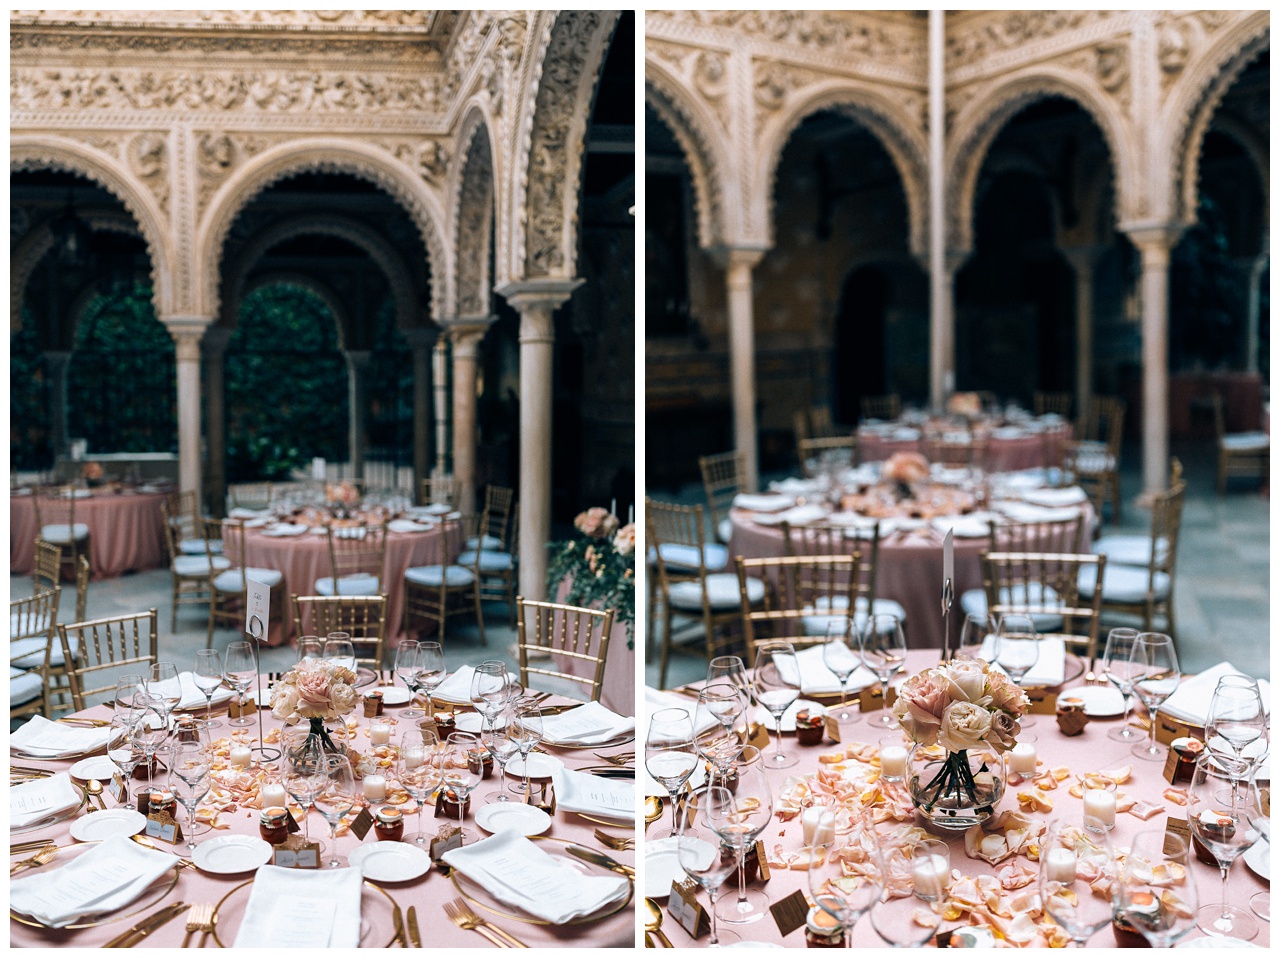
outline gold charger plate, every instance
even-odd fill
[[[364,906],[362,903],[361,918],[370,922],[371,934],[379,927],[390,928],[392,924],[392,912],[396,904],[394,900],[386,890],[371,881],[365,880],[363,884],[379,893],[388,903],[386,916],[379,916],[378,920],[368,917]],[[219,938],[220,916],[224,907],[230,899],[242,890],[253,884],[257,876],[232,887],[215,905],[214,914],[213,937],[219,948],[230,947]],[[395,939],[394,931],[392,937],[385,945],[372,947],[390,948]],[[244,916],[242,908],[240,917]],[[226,933],[226,925],[222,931]]]
[[[588,814],[577,812],[571,812],[575,815],[587,821],[594,823],[616,828],[630,828],[634,830],[635,825],[634,819],[628,822],[622,820],[594,817]]]
[[[138,898],[118,912],[92,921],[83,921],[67,925],[55,930],[28,916],[19,914],[11,908],[10,913],[11,920],[30,927],[45,928],[56,931],[89,928],[114,923],[138,916],[167,898],[176,886],[180,877],[182,869],[175,857],[173,870],[166,872]],[[73,849],[72,854],[79,854],[81,850],[89,848],[101,843],[75,843],[59,847],[59,856]]]
[[[458,869],[452,868],[449,874],[450,881],[464,898],[478,907],[498,916],[532,925],[551,926],[552,922],[507,910],[511,906],[483,901],[474,896],[474,883],[469,878],[466,887],[460,882]],[[563,925],[579,925],[595,923],[616,914],[630,904],[635,895],[635,881],[628,881],[628,895],[615,905],[608,906],[599,912],[563,923]],[[607,875],[618,875],[619,873],[574,858],[566,853],[563,859],[576,867],[593,870],[589,874],[603,873]],[[528,837],[533,841],[544,841],[568,845],[581,844],[570,840],[541,835]]]
[[[1061,683],[1049,684],[1027,684],[1020,686],[1024,689],[1031,689],[1038,690],[1042,689],[1060,688],[1073,681],[1083,675],[1085,671],[1085,662],[1074,653],[1066,652],[1064,663],[1064,678]]]
[[[615,747],[635,741],[635,732],[623,734],[607,741],[599,743],[585,744],[566,743],[562,744],[543,739],[541,743],[543,747],[567,750],[603,749]]]
[[[38,830],[74,818],[88,801],[87,787],[72,780],[71,784],[80,794],[81,798],[79,804],[71,808],[66,809],[29,824],[10,829],[10,835],[22,834]],[[15,786],[11,783],[11,788]]]

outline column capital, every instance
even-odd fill
[[[479,345],[490,327],[496,320],[497,316],[481,316],[479,317],[460,317],[449,322],[446,328],[446,334],[452,344],[455,358],[475,358],[478,354]]]
[[[206,332],[213,324],[214,318],[209,316],[193,315],[175,315],[159,316],[160,321],[166,326],[176,345],[176,361],[181,362],[200,362],[200,344]]]
[[[706,250],[723,269],[730,270],[745,268],[754,269],[769,250],[770,247],[746,245],[717,245]]]
[[[1171,251],[1186,228],[1186,224],[1170,222],[1138,222],[1119,225],[1119,231],[1125,234],[1141,254],[1144,265],[1167,265]]]
[[[496,287],[494,291],[505,298],[523,316],[530,310],[545,311],[549,314],[568,300],[575,289],[583,283],[582,279],[573,278],[569,279],[537,279],[512,282]]]

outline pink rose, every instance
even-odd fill
[[[634,551],[636,540],[636,528],[634,523],[628,523],[619,530],[614,539],[614,548],[617,553],[624,556],[631,555]]]
[[[894,713],[905,731],[914,742],[930,745],[935,743],[938,730],[941,726],[943,713],[952,700],[949,692],[946,677],[931,668],[908,679],[899,690],[898,698],[894,706]]]
[[[612,535],[618,528],[618,518],[602,507],[593,507],[575,517],[574,526],[584,534],[593,538],[604,538]]]
[[[882,477],[885,481],[910,483],[920,481],[930,476],[930,467],[926,458],[921,453],[907,452],[899,452],[891,455],[882,467]]]
[[[976,748],[983,743],[991,728],[991,716],[986,709],[971,703],[961,701],[953,703],[946,708],[938,736],[938,743],[951,752],[963,751]]]
[[[296,685],[298,696],[297,712],[304,717],[326,717],[329,713],[329,696],[330,678],[325,671],[305,671],[297,674]]]
[[[1027,694],[1012,682],[1006,675],[993,669],[988,674],[987,694],[990,698],[990,709],[1006,711],[1016,719],[1024,715],[1030,704]]]
[[[980,662],[956,659],[946,664],[945,671],[950,693],[954,699],[980,704],[986,704],[983,700],[987,677],[984,667]]]
[[[991,712],[991,722],[990,729],[984,737],[985,742],[998,752],[1002,753],[1011,749],[1016,745],[1017,737],[1020,732],[1020,724],[1010,715],[1002,711]]]

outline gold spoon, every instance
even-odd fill
[[[648,914],[645,926],[647,932],[653,933],[666,948],[674,947],[661,928],[663,917],[661,909],[653,899],[645,897],[645,901]]]
[[[663,806],[660,798],[656,796],[650,796],[646,798],[645,811],[645,821],[646,827],[653,822],[661,818],[663,811]]]
[[[86,788],[89,795],[96,799],[102,810],[106,810],[105,802],[102,796],[103,790],[101,782],[95,779],[90,779],[87,783]]]

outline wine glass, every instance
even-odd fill
[[[1145,760],[1160,761],[1166,756],[1167,749],[1156,742],[1158,708],[1177,688],[1180,678],[1177,656],[1171,636],[1145,631],[1136,637],[1131,654],[1134,691],[1148,709],[1150,722],[1149,742],[1136,744],[1130,749],[1134,755]]]
[[[721,848],[721,840],[715,829],[726,828],[733,814],[734,799],[728,789],[720,786],[711,786],[692,800],[700,813],[692,823],[686,822],[677,839],[677,857],[680,868],[706,891],[710,902],[710,947],[719,947],[721,942],[716,913],[717,898],[721,885],[736,866],[737,855]],[[739,940],[740,936],[732,932],[726,932],[725,936],[732,940]]]
[[[882,878],[893,870],[893,858],[902,859],[901,867],[911,869],[913,894],[909,896],[892,896],[886,888],[870,910],[871,924],[879,936],[893,947],[921,947],[937,933],[942,921],[943,900],[950,882],[950,875],[947,860],[938,854],[933,846],[943,844],[923,840],[909,853],[878,848],[873,844],[869,850],[869,861],[877,860]]]
[[[1270,803],[1269,770],[1265,772],[1265,786],[1258,780],[1263,773],[1262,765],[1254,768],[1251,776],[1253,788],[1247,793],[1249,800],[1246,806],[1246,813],[1252,827],[1267,844],[1267,852],[1270,853]],[[1270,891],[1258,892],[1250,898],[1250,907],[1254,914],[1268,923],[1270,919]]]
[[[480,742],[475,734],[464,732],[454,732],[448,736],[445,750],[442,754],[441,787],[451,794],[458,807],[458,824],[463,845],[474,837],[463,825],[465,806],[469,796],[481,781],[481,772],[478,766],[472,766],[471,759],[480,752]],[[527,754],[522,747],[522,753],[526,758],[526,788],[528,783],[527,770]],[[517,717],[517,725],[523,720]]]
[[[403,733],[396,757],[396,772],[399,783],[417,803],[419,825],[414,842],[419,845],[427,844],[423,830],[424,803],[440,784],[439,770],[435,763],[435,749],[418,729],[410,729]]]
[[[762,644],[756,653],[754,673],[754,688],[757,701],[773,716],[776,734],[776,748],[774,754],[766,760],[771,768],[779,769],[791,767],[799,762],[798,756],[784,753],[782,749],[782,716],[799,696],[800,685],[799,668],[793,647],[787,642],[773,641]]]
[[[1211,700],[1206,731],[1206,750],[1235,780],[1244,777],[1265,751],[1266,717],[1259,689],[1255,681],[1244,676],[1224,676],[1218,683]],[[1263,742],[1262,752],[1251,748],[1257,742]]]
[[[211,770],[210,758],[205,748],[198,743],[182,742],[174,745],[169,773],[169,787],[176,798],[181,802],[188,812],[188,823],[187,846],[189,855],[195,850],[196,843],[197,824],[195,816],[196,808],[210,790],[209,774]]]
[[[672,827],[669,834],[673,836],[679,833],[678,803],[680,791],[697,766],[698,752],[694,738],[692,721],[687,710],[675,708],[657,710],[651,717],[645,744],[645,767],[649,774],[666,788],[672,799]],[[654,836],[668,837],[666,833],[659,831]]]
[[[162,705],[157,697],[142,693],[136,700],[140,706],[136,719],[129,727],[131,742],[143,752],[147,765],[148,776],[147,783],[147,791],[149,797],[154,787],[154,757],[158,749],[167,740],[169,732]]]
[[[854,621],[852,617],[847,617],[842,621],[828,623],[825,643],[822,652],[824,665],[837,677],[841,686],[841,700],[835,717],[839,724],[852,724],[859,720],[859,714],[848,709],[847,704],[847,686],[849,678],[861,663],[858,654],[853,650],[857,643],[854,630]]]
[[[1138,630],[1130,628],[1115,628],[1110,630],[1100,666],[1100,670],[1122,695],[1125,708],[1123,721],[1120,727],[1110,729],[1107,734],[1111,740],[1132,744],[1140,737],[1139,733],[1128,724],[1132,704],[1134,667],[1131,661],[1132,646],[1139,634]]]
[[[238,692],[242,715],[229,720],[229,725],[242,727],[254,724],[253,717],[243,714],[246,693],[257,677],[257,664],[252,644],[245,641],[237,641],[229,644],[226,650],[223,663],[225,680]]]
[[[1040,646],[1039,635],[1032,616],[1019,613],[1006,613],[1000,617],[997,632],[999,647],[998,664],[1017,686],[1039,660]],[[1029,713],[1020,718],[1021,728],[1029,728],[1037,724]]]
[[[396,650],[394,662],[394,672],[404,683],[412,695],[416,693],[418,678],[422,670],[419,662],[420,644],[417,640],[405,639],[400,642]],[[401,712],[405,718],[414,719],[423,717],[426,713],[414,705]]]
[[[223,682],[223,668],[217,651],[213,649],[197,650],[195,666],[192,673],[194,683],[206,697],[206,728],[220,727],[221,723],[212,718],[211,703],[213,693]]]
[[[1197,911],[1197,925],[1209,935],[1249,940],[1256,936],[1259,929],[1254,917],[1227,901],[1227,882],[1231,865],[1261,837],[1249,819],[1248,805],[1260,803],[1256,793],[1240,795],[1234,778],[1214,767],[1212,756],[1205,754],[1198,759],[1189,788],[1188,816],[1193,839],[1216,859],[1222,876],[1222,903],[1204,905]],[[1245,791],[1256,790],[1256,784],[1249,782]]]
[[[997,622],[994,615],[984,612],[966,614],[956,652],[956,659],[993,662],[998,661],[1000,648]]]
[[[891,614],[874,614],[868,616],[860,638],[860,650],[863,663],[880,681],[882,692],[882,708],[877,716],[869,721],[879,728],[898,728],[898,723],[888,704],[888,691],[890,678],[905,667],[907,646],[899,619]]]
[[[318,636],[303,636],[298,639],[298,664],[319,662],[323,657],[323,640]]]
[[[544,734],[543,721],[541,711],[535,706],[514,705],[514,712],[510,721],[511,734],[514,738],[522,761],[523,773],[521,785],[511,784],[507,787],[513,791],[518,791],[527,797],[530,789],[529,770],[529,756],[531,751],[542,739]]]
[[[747,746],[733,765],[731,774],[736,776],[736,785],[730,789],[735,801],[731,813],[723,823],[712,825],[723,842],[736,851],[739,871],[739,884],[737,897],[721,903],[718,913],[722,920],[734,924],[755,922],[768,912],[769,896],[756,888],[748,890],[745,881],[745,853],[771,822],[773,810],[772,797],[767,775],[767,764],[760,750],[754,746]]]
[[[1169,948],[1195,928],[1197,898],[1190,852],[1187,844],[1180,836],[1154,830],[1139,832],[1134,838],[1119,879],[1113,890],[1113,916],[1147,938],[1153,948]],[[1158,868],[1162,877],[1172,872],[1182,877],[1171,882],[1156,876]]]
[[[169,724],[173,710],[181,703],[182,694],[176,664],[169,662],[157,662],[151,664],[148,678],[146,682],[146,691],[159,699],[167,725]]]
[[[133,738],[132,725],[136,718],[131,714],[116,713],[110,721],[107,756],[120,773],[123,784],[123,790],[117,807],[133,811],[135,807],[131,800],[128,789],[129,782],[138,763],[145,758],[145,753]]]
[[[1063,822],[1053,822],[1041,843],[1038,889],[1044,913],[1055,921],[1082,949],[1093,935],[1112,922],[1112,901],[1092,892],[1089,882],[1103,875],[1110,881],[1114,879],[1114,854],[1105,831],[1095,833],[1077,828],[1068,828]]]
[[[520,738],[525,728],[516,726],[515,717],[516,710],[510,706],[499,715],[494,728],[482,734],[482,743],[494,759],[498,767],[498,783],[505,782],[506,767],[511,758],[518,754],[520,746]],[[486,803],[505,802],[511,801],[507,793],[507,788],[500,784],[498,789],[487,797]]]
[[[343,817],[354,807],[356,800],[356,784],[348,756],[328,754],[323,759],[313,800],[315,808],[320,812],[330,827],[330,856],[321,862],[328,867],[335,868],[342,864],[342,859],[336,854],[336,829]]]
[[[711,659],[707,672],[707,683],[725,681],[741,689],[749,704],[754,703],[754,690],[743,659],[736,655],[722,655]]]
[[[353,644],[349,633],[341,632],[331,632],[326,638],[323,648],[323,658],[329,661],[332,665],[344,667],[355,673],[357,669],[357,663]]]
[[[746,722],[747,700],[741,690],[726,682],[716,682],[700,689],[693,722],[699,754],[710,763],[723,776],[746,744],[749,736]],[[710,731],[697,735],[696,730],[709,727]]]
[[[808,883],[811,896],[820,909],[843,925],[846,947],[852,942],[852,930],[857,923],[878,901],[884,888],[883,866],[874,841],[865,841],[868,836],[865,829],[858,825],[849,835],[841,850],[853,846],[858,850],[854,853],[862,860],[858,883],[846,882],[841,860],[843,856],[835,854],[838,849],[815,847],[809,850],[811,857],[808,872]],[[835,833],[836,817],[834,810],[822,813],[817,829]]]
[[[418,675],[416,681],[420,690],[425,690],[427,694],[428,715],[434,717],[434,706],[431,696],[446,678],[447,668],[441,643],[432,641],[421,641],[419,645],[418,660]]]
[[[138,710],[137,697],[145,692],[144,677],[140,674],[129,673],[119,676],[113,701],[113,713],[127,715]]]
[[[280,762],[281,782],[289,794],[303,809],[303,840],[309,842],[309,812],[322,781],[320,771],[324,756],[317,743],[309,736],[301,734],[304,730],[296,729],[284,736],[283,755]]]
[[[498,714],[507,703],[508,674],[504,663],[494,660],[488,660],[477,666],[473,674],[470,691],[470,700],[482,716],[488,729],[492,729],[494,720]]]

